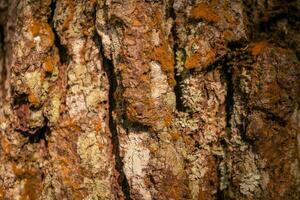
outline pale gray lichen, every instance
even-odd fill
[[[228,188],[229,184],[229,177],[228,166],[230,169],[230,164],[223,161],[219,164],[220,178],[220,183],[219,187],[221,191],[226,190],[224,189]]]
[[[75,94],[67,96],[66,103],[69,109],[69,113],[71,117],[78,117],[81,112],[87,112],[87,106],[86,108],[85,98],[83,94],[81,93],[77,93],[79,94]]]
[[[245,94],[249,94],[251,89],[250,87],[251,85],[250,86],[251,82],[251,75],[249,74],[249,70],[248,72],[245,68],[242,68],[242,73],[240,75],[240,84],[239,86],[243,93],[244,92]]]
[[[167,77],[162,70],[160,64],[154,61],[153,61],[151,62],[150,63],[150,69],[151,83],[151,97],[154,99],[160,99],[162,95],[167,93],[169,85],[168,87]]]
[[[88,194],[83,200],[109,200],[113,199],[113,194],[111,194],[111,193],[110,183],[103,180],[97,179],[98,178],[94,179],[84,178],[84,180],[83,185],[89,189]]]
[[[47,107],[46,113],[50,123],[54,124],[59,118],[60,113],[59,111],[61,102],[60,101],[60,96],[57,92],[55,95],[54,93],[51,97],[48,108]]]
[[[42,127],[44,123],[44,117],[43,112],[42,110],[39,110],[35,111],[30,111],[30,126],[31,128],[35,128]]]
[[[145,181],[147,174],[146,175],[146,170],[148,166],[150,158],[150,150],[144,146],[144,143],[149,139],[148,137],[148,133],[144,132],[140,132],[142,133],[129,133],[128,137],[128,141],[126,144],[122,145],[122,149],[126,150],[125,151],[123,162],[124,162],[124,171],[128,180],[130,181],[131,187],[135,190],[139,191],[139,194],[146,200],[150,200],[152,199],[151,194],[146,185]]]
[[[185,55],[183,50],[177,50],[175,54],[176,54],[176,67],[175,65],[176,71],[176,75],[180,76],[179,75],[185,70],[184,64],[185,66]]]
[[[92,90],[88,92],[86,98],[86,103],[87,107],[90,111],[94,111],[96,112],[100,102],[106,99],[106,96],[104,92],[98,89],[90,89]]]
[[[242,178],[240,185],[240,189],[241,193],[246,195],[250,195],[255,191],[258,186],[259,188],[260,175],[251,173],[247,174],[245,174]]]
[[[84,133],[79,136],[77,143],[77,152],[81,159],[81,165],[86,169],[91,171],[95,174],[101,167],[101,153],[99,149],[97,137],[95,132],[92,131],[88,133]]]
[[[195,77],[191,76],[183,80],[181,87],[182,87],[182,100],[184,105],[192,111],[195,112],[200,111],[201,107],[199,106],[204,99],[205,98],[203,93],[200,88],[199,90],[198,84],[199,86],[199,80]]]
[[[178,112],[177,115],[178,117],[175,119],[174,124],[175,128],[179,129],[177,130],[187,129],[192,131],[196,131],[199,127],[199,119],[194,118],[190,118],[188,113],[184,112]]]

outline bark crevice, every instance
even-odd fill
[[[54,18],[56,7],[56,0],[52,0],[50,6],[50,14],[48,18],[48,23],[52,28],[52,30],[54,34],[54,43],[58,50],[60,60],[61,64],[68,64],[69,60],[70,62],[70,57],[68,53],[67,47],[61,43],[61,41],[57,31],[56,30],[53,18]]]
[[[226,121],[226,132],[227,130],[230,135],[231,129],[231,125],[232,127],[231,120],[233,110],[234,102],[234,88],[232,76],[232,68],[229,64],[225,62],[225,66],[223,66],[223,73],[225,80],[227,89],[227,93],[225,101],[225,105]]]
[[[181,50],[179,47],[179,46],[176,41],[178,41],[178,39],[176,27],[176,14],[174,8],[173,9],[174,0],[171,0],[170,5],[171,3],[171,5],[168,11],[167,11],[170,18],[172,18],[173,22],[173,25],[171,29],[171,32],[174,43],[173,46],[174,64],[174,77],[175,81],[174,92],[176,100],[176,110],[180,112],[186,112],[187,109],[186,108],[182,100],[182,91],[181,84],[183,80],[182,74],[179,72],[176,66],[178,65],[178,60],[177,62],[176,56],[177,52]]]
[[[114,65],[112,61],[105,56],[102,41],[101,43],[101,39],[96,33],[94,36],[94,40],[97,45],[99,49],[99,52],[101,55],[103,66],[104,69],[107,75],[108,80],[109,84],[109,127],[111,134],[112,138],[113,152],[115,160],[116,165],[115,167],[119,174],[118,182],[121,187],[126,200],[131,200],[130,191],[130,186],[123,168],[124,166],[123,159],[120,154],[120,143],[119,141],[117,128],[113,115],[113,113],[116,108],[116,101],[114,95],[115,92],[118,86],[117,79],[115,72]]]
[[[28,138],[28,140],[26,144],[31,143],[29,144],[38,143],[42,140],[44,140],[46,148],[48,145],[48,144],[46,136],[51,134],[50,128],[49,128],[48,124],[48,120],[49,119],[45,118],[45,125],[42,127],[36,130],[33,134],[26,131],[22,131],[21,133],[23,136]]]

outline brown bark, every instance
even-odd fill
[[[300,195],[300,147],[299,22],[300,3],[296,0],[287,2],[279,0],[253,1],[203,0],[88,0],[0,0],[0,199],[39,199],[43,200],[62,199],[82,199],[86,200],[103,199],[146,199],[298,199]]]

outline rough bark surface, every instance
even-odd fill
[[[174,200],[189,199],[193,200],[226,199],[300,199],[300,68],[299,64],[300,40],[299,32],[300,4],[298,0],[287,1],[279,0],[127,0],[0,0],[0,200],[50,200],[143,199]]]

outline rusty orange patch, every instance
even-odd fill
[[[31,21],[29,25],[29,29],[31,33],[33,36],[34,37],[40,36],[41,38],[41,46],[44,48],[48,48],[53,46],[54,44],[54,37],[55,37],[51,27],[48,23],[36,21]]]
[[[47,72],[52,72],[54,68],[54,61],[52,57],[47,57],[43,65],[43,67],[46,73]]]
[[[255,56],[256,56],[262,52],[260,51],[263,51],[267,46],[268,48],[269,44],[267,41],[263,41],[259,42],[250,44],[250,48],[251,46],[250,50],[252,55]]]
[[[166,44],[164,44],[159,47],[155,48],[154,49],[152,54],[153,60],[158,60],[161,65],[162,69],[167,75],[168,79],[168,83],[171,85],[175,85],[174,72],[174,61],[173,54],[170,52],[169,52]]]
[[[185,66],[187,69],[191,69],[204,67],[212,63],[214,60],[216,56],[216,53],[214,49],[210,49],[206,54],[207,55],[203,55],[199,52],[192,54],[194,55],[188,56],[187,56],[185,64]]]
[[[33,104],[38,104],[39,103],[39,99],[37,97],[34,93],[30,93],[28,96],[28,101]]]
[[[202,19],[206,20],[210,22],[217,22],[221,19],[220,18],[215,10],[215,9],[208,5],[204,3],[200,3],[191,9],[190,15],[194,18],[197,19]]]

